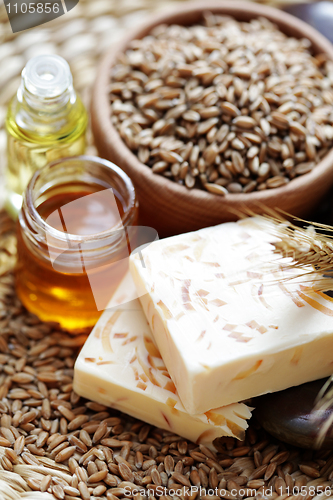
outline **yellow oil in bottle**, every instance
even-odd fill
[[[46,164],[63,157],[75,156],[83,154],[85,149],[85,134],[87,123],[87,113],[84,106],[73,88],[71,72],[67,63],[58,56],[39,56],[30,60],[22,72],[22,81],[17,93],[9,104],[6,122],[7,138],[7,157],[6,180],[7,193],[6,208],[15,217],[22,205],[22,194],[35,171],[43,168]]]

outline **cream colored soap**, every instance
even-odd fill
[[[137,299],[113,309],[105,311],[87,340],[75,364],[74,389],[79,395],[117,409],[156,426],[180,435],[197,443],[211,447],[214,439],[221,436],[232,436],[242,439],[247,426],[247,421],[251,416],[250,409],[244,404],[235,404],[213,410],[201,415],[191,416],[186,413],[152,337],[151,331]],[[124,293],[118,292],[112,303],[125,301]]]
[[[130,268],[139,293],[142,306],[150,325],[156,342],[185,409],[192,415],[265,393],[277,391],[331,374],[333,370],[333,300],[294,281],[285,281],[294,274],[282,269],[273,252],[266,226],[253,219],[247,219],[237,223],[229,223],[158,241],[130,257]]]

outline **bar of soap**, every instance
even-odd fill
[[[330,375],[333,371],[333,301],[328,296],[316,292],[294,280],[284,281],[294,275],[293,271],[284,270],[270,243],[274,238],[268,236],[267,227],[254,218],[234,223],[228,223],[173,237],[155,242],[130,258],[130,269],[140,296],[140,300],[158,347],[185,409],[191,414],[203,413],[215,408],[263,394],[277,391]]]
[[[247,405],[239,403],[216,409],[200,415],[191,416],[186,413],[158,350],[153,340],[150,328],[142,311],[139,301],[136,299],[111,310],[105,311],[87,340],[75,364],[74,381],[74,389],[79,395],[124,412],[144,421],[182,436],[199,444],[204,444],[211,447],[214,439],[221,436],[232,436],[243,440],[247,426],[247,421],[251,416],[251,411]],[[124,301],[124,295],[119,292],[112,302]]]

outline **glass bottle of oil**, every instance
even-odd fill
[[[6,122],[7,138],[7,166],[6,173],[7,195],[6,208],[15,217],[22,205],[22,194],[35,171],[43,167],[50,162],[60,158],[83,154],[85,149],[85,134],[87,123],[87,113],[84,106],[73,88],[72,77],[69,66],[63,58],[55,55],[43,55],[31,59],[27,64],[22,73],[21,85],[9,105]]]

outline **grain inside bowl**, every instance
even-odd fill
[[[154,28],[148,36],[132,41],[113,67],[111,74],[110,95],[113,124],[128,147],[153,171],[189,188],[202,188],[217,194],[237,193],[274,188],[287,184],[291,179],[311,171],[330,149],[333,141],[333,63],[321,54],[313,55],[309,40],[288,37],[266,18],[254,19],[248,22],[239,22],[231,17],[205,13],[203,23],[187,27],[173,24],[169,26],[163,24]]]

